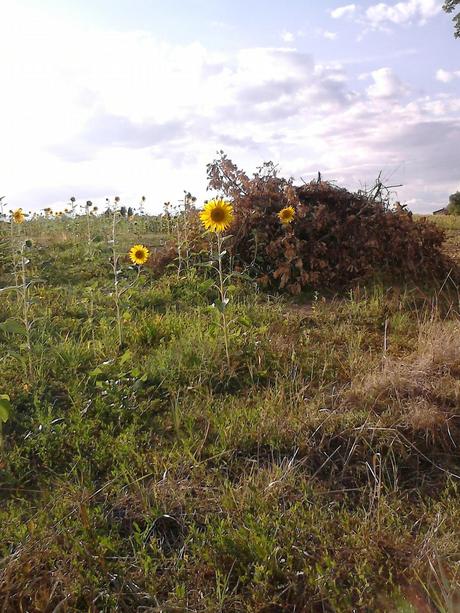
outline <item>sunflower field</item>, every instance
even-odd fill
[[[425,219],[410,215],[403,206],[391,207],[382,188],[354,194],[321,180],[299,186],[279,177],[274,166],[267,163],[251,179],[222,154],[207,170],[213,198],[201,204],[187,192],[178,207],[166,202],[161,216],[144,213],[144,197],[137,208],[117,197],[98,204],[72,197],[64,210],[33,213],[13,208],[0,221],[0,611],[13,612],[274,612],[455,612],[460,610],[460,303],[460,223],[448,218]]]

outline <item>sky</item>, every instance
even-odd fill
[[[281,175],[308,182],[321,171],[323,178],[353,190],[371,186],[380,171],[387,185],[400,185],[393,195],[415,212],[428,213],[445,205],[449,195],[460,188],[460,39],[454,39],[451,17],[442,11],[442,0],[359,1],[249,0],[2,0],[0,7],[0,191],[10,207],[36,211],[48,206],[63,208],[71,196],[99,203],[118,194],[127,205],[136,205],[145,194],[148,211],[159,212],[164,201],[176,202],[189,190],[200,200],[216,195],[207,191],[206,167],[220,149],[249,174],[266,161],[278,163]]]

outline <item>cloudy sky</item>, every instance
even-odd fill
[[[117,195],[134,204],[145,194],[151,211],[159,211],[164,200],[178,200],[186,188],[201,198],[206,196],[206,165],[220,148],[248,172],[268,159],[279,163],[282,174],[309,181],[320,169],[324,177],[354,189],[371,184],[381,169],[388,184],[404,184],[397,195],[415,211],[428,212],[445,205],[449,194],[460,188],[460,40],[454,39],[451,18],[441,10],[442,0],[404,0],[394,3],[285,0],[3,0],[0,4],[0,195],[6,194],[9,206],[35,209],[62,204],[73,194],[79,199],[96,201]]]

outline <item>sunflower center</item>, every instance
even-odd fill
[[[211,217],[212,221],[216,223],[220,223],[224,221],[226,217],[226,212],[224,208],[220,207],[215,207],[211,212]]]
[[[144,251],[142,250],[137,250],[135,253],[135,257],[138,259],[143,259],[144,257]]]

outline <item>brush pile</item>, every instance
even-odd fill
[[[238,267],[255,274],[261,284],[298,294],[306,286],[313,288],[338,287],[377,275],[396,277],[403,279],[425,279],[448,270],[448,261],[441,251],[445,233],[428,221],[415,221],[410,212],[400,205],[390,206],[388,193],[379,180],[372,191],[352,193],[320,179],[296,188],[291,181],[279,177],[275,165],[266,162],[251,179],[222,153],[220,157],[208,166],[209,187],[222,193],[234,202],[235,221],[232,231],[233,237],[230,249]],[[277,214],[288,205],[296,209],[293,223],[282,225]]]

